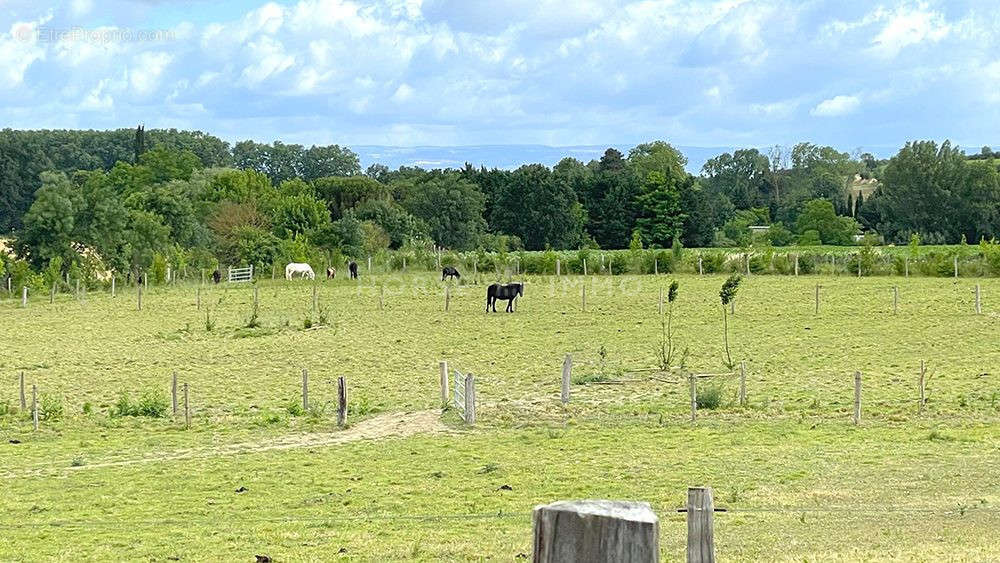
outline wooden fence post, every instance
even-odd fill
[[[111,297],[114,298],[116,297],[116,276],[112,275],[111,293]]]
[[[751,272],[750,267],[750,255],[751,254],[747,253],[745,255],[746,275],[750,276]]]
[[[642,563],[654,563],[659,561],[659,521],[648,503],[604,500],[582,500],[578,501],[560,501],[545,505],[536,506],[533,512],[533,563],[560,563],[564,562],[589,563],[621,562]]]
[[[39,414],[37,404],[37,385],[33,383],[32,388],[32,408],[33,428],[36,432],[39,428]]]
[[[201,289],[200,286],[196,288],[196,302],[197,310],[200,310],[201,302],[200,293]]]
[[[177,397],[177,373],[175,370],[172,375],[171,394],[172,411],[173,417],[177,415],[178,404]]]
[[[799,255],[795,253],[794,268],[794,272],[795,276],[799,276]]]
[[[898,286],[894,286],[893,291],[893,314],[897,314],[898,312]]]
[[[26,409],[25,384],[24,371],[21,371],[19,375],[20,397],[20,408],[23,413]]]
[[[862,375],[860,371],[856,371],[854,375],[855,386],[854,409],[854,425],[860,425],[862,406]]]
[[[739,404],[744,407],[747,405],[746,390],[746,362],[741,360],[740,367],[739,390]]]
[[[191,423],[191,415],[189,401],[189,383],[184,383],[183,388],[184,409],[185,421],[185,427],[190,429]]]
[[[301,372],[302,380],[302,406],[304,411],[308,411],[309,407],[308,394],[308,370],[303,368]]]
[[[654,258],[654,275],[658,275],[658,258]]]
[[[908,278],[909,274],[909,268],[908,266],[909,262],[909,258],[907,257],[905,258],[904,259],[904,277]]]
[[[347,410],[347,397],[346,382],[344,377],[340,376],[338,379],[338,400],[337,423],[339,428],[344,428],[346,424]]]
[[[820,302],[820,286],[817,282],[815,289],[815,314],[818,314],[819,310]]]
[[[26,309],[27,305],[28,288],[24,285],[22,288],[22,296],[21,307]]]
[[[586,276],[587,274],[587,261],[585,257],[583,260],[583,275]]]
[[[561,400],[564,405],[568,404],[570,400],[570,389],[572,366],[572,359],[570,354],[566,354],[562,368],[561,391]]]
[[[449,311],[450,303],[450,288],[447,284],[445,287],[445,311],[447,312]]]
[[[690,416],[692,424],[696,421],[697,413],[697,388],[696,377],[693,373],[689,375],[690,399]]]
[[[981,303],[981,286],[977,283],[975,287],[975,310],[977,315],[982,314]]]
[[[449,377],[447,361],[439,361],[441,396],[442,405],[447,405],[449,397],[449,389],[448,385]]]
[[[698,265],[699,275],[703,275],[703,260],[701,255],[699,253],[698,261]]]
[[[314,281],[312,288],[312,310],[315,314],[318,310],[318,291],[316,283]]]
[[[926,373],[924,360],[921,360],[920,365],[920,369],[918,382],[919,388],[919,407],[918,412],[923,413],[926,401],[925,396]]]
[[[474,425],[476,421],[476,401],[475,382],[474,375],[470,373],[465,377],[465,420],[468,425]]]
[[[714,506],[712,490],[710,487],[689,487],[688,492],[688,497],[686,509],[687,525],[687,552],[686,559],[687,563],[715,563],[714,540]]]

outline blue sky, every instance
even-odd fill
[[[263,1],[75,0],[56,2],[0,0],[0,126],[20,128],[61,128],[172,127],[203,130],[230,140],[248,138],[313,144],[380,145],[629,145],[658,138],[683,146],[763,146],[809,140],[850,151],[857,147],[897,147],[912,139],[950,139],[973,152],[985,144],[1000,146],[1000,14],[992,2],[656,0],[626,1],[333,0]]]

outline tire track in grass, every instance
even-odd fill
[[[55,472],[72,472],[113,467],[118,467],[183,460],[200,459],[274,451],[333,446],[355,442],[391,438],[404,438],[419,434],[440,434],[450,432],[450,428],[441,421],[441,410],[434,409],[405,413],[387,413],[364,420],[342,431],[289,435],[266,441],[234,443],[208,447],[176,450],[158,455],[125,459],[90,462],[84,465],[71,466],[69,461],[53,462],[12,472],[0,473],[0,478],[9,479],[42,475]]]

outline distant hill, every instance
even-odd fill
[[[399,147],[376,145],[347,145],[358,154],[363,169],[374,163],[381,163],[394,170],[401,166],[418,166],[426,169],[441,168],[462,168],[467,162],[477,167],[482,166],[489,168],[513,169],[525,164],[538,163],[553,166],[566,157],[573,157],[585,163],[593,159],[599,159],[607,148],[614,148],[626,155],[634,145],[612,144],[608,145],[553,146],[539,145],[492,145]],[[688,158],[687,171],[698,175],[707,160],[726,152],[731,152],[741,147],[726,146],[710,147],[674,146]],[[872,147],[864,149],[879,158],[889,158],[898,151],[898,147]],[[766,148],[759,149],[766,154]]]
[[[525,164],[541,163],[552,167],[565,157],[573,157],[585,163],[593,159],[599,159],[606,149],[614,148],[626,155],[633,145],[590,145],[557,147],[541,145],[483,145],[447,147],[437,146],[397,147],[374,145],[350,145],[349,148],[358,154],[363,169],[374,163],[381,163],[393,169],[403,166],[419,166],[423,168],[461,168],[467,162],[477,167],[482,166],[489,168],[513,169]],[[722,153],[734,151],[736,147],[698,147],[676,146],[688,159],[687,170],[697,175],[707,160]]]

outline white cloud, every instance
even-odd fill
[[[850,114],[856,111],[860,107],[861,101],[858,96],[839,95],[832,98],[824,100],[811,110],[810,114],[815,116],[828,117],[841,116]]]
[[[414,91],[412,87],[405,83],[402,83],[396,90],[391,99],[396,102],[399,103],[405,102],[412,98]]]
[[[251,58],[254,62],[245,67],[241,75],[244,83],[253,86],[282,73],[292,67],[295,62],[295,57],[287,53],[282,42],[267,36],[262,36],[248,45]]]
[[[72,0],[70,4],[70,12],[75,17],[80,17],[89,14],[93,8],[93,0]]]
[[[17,22],[10,26],[9,33],[0,33],[0,88],[12,88],[21,84],[27,70],[34,62],[45,59],[45,50],[38,44],[38,28],[52,18],[50,14],[32,22]]]
[[[884,14],[887,21],[880,31],[871,41],[872,51],[883,57],[890,58],[895,56],[906,47],[927,41],[936,42],[940,41],[948,35],[950,27],[942,14],[927,9],[926,4],[920,4],[915,9],[905,6],[901,7],[891,14]]]
[[[86,94],[79,104],[78,109],[86,111],[106,111],[112,109],[114,102],[110,94],[107,90],[109,85],[109,79],[102,79],[91,91]]]
[[[143,52],[134,57],[129,69],[129,84],[133,91],[140,95],[147,95],[155,91],[166,68],[173,61],[173,56],[165,52]]]

